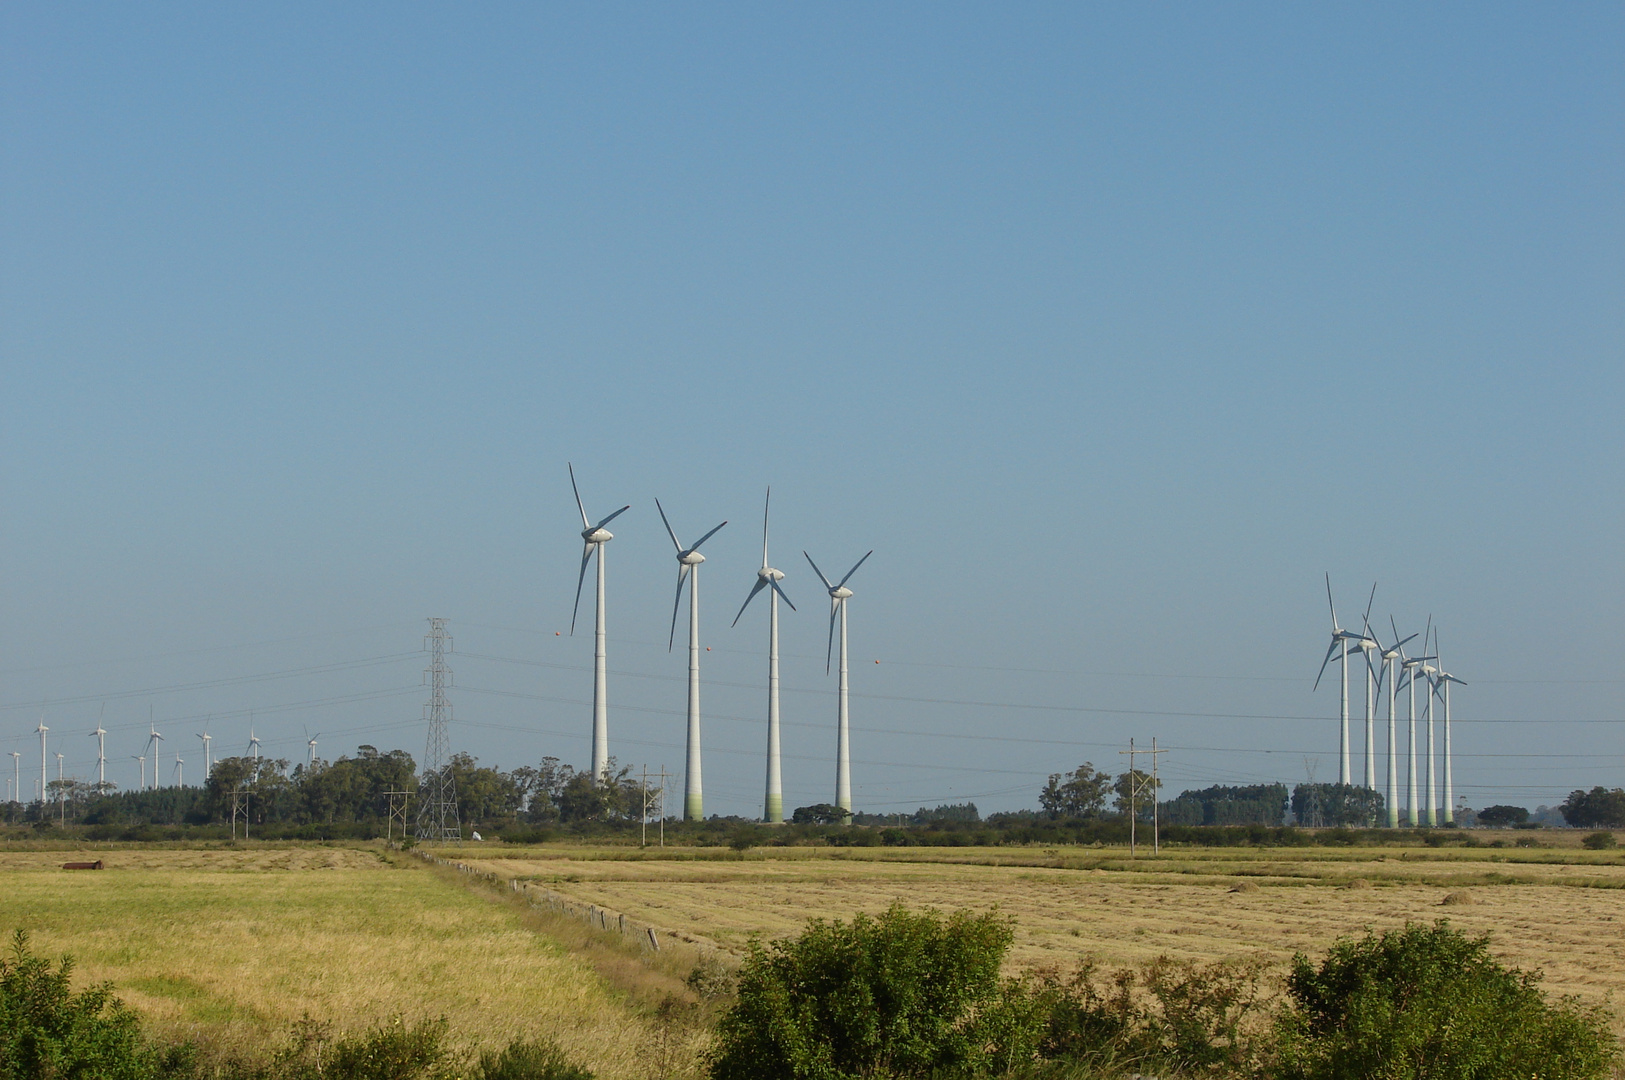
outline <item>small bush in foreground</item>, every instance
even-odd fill
[[[1608,831],[1598,831],[1589,834],[1582,839],[1582,845],[1586,848],[1592,850],[1605,850],[1615,848],[1618,842],[1613,833]]]
[[[73,961],[65,956],[54,971],[49,961],[30,953],[27,933],[16,931],[10,959],[0,959],[0,1080],[33,1080],[44,1077],[93,1077],[97,1080],[142,1080],[172,1073],[185,1063],[185,1048],[163,1054],[147,1043],[141,1032],[138,1018],[115,997],[109,983],[73,992],[70,983]]]
[[[594,1073],[568,1061],[559,1045],[546,1040],[536,1042],[517,1040],[499,1053],[487,1052],[481,1055],[478,1076],[481,1080],[593,1080]]]
[[[737,1001],[720,1020],[709,1069],[714,1080],[837,1080],[849,1077],[919,1077],[1004,1070],[1011,1061],[1032,1059],[1041,1028],[1027,998],[999,979],[1000,964],[1013,936],[1007,921],[992,914],[912,912],[897,904],[878,916],[857,915],[850,923],[813,920],[799,937],[766,945],[754,940],[737,975]]]
[[[1583,1008],[1569,999],[1551,1005],[1540,992],[1537,975],[1503,967],[1488,953],[1487,938],[1468,938],[1442,920],[1431,927],[1411,924],[1400,930],[1337,943],[1318,967],[1301,954],[1294,958],[1287,986],[1291,1004],[1278,1021],[1280,1080],[1524,1080],[1597,1080],[1608,1075],[1617,1050],[1601,1010]]]

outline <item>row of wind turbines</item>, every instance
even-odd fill
[[[168,740],[149,722],[149,734],[140,754],[127,755],[139,763],[140,778],[137,790],[159,790],[159,743]],[[44,801],[49,791],[48,772],[48,735],[51,730],[41,718],[35,732],[40,737],[41,761],[40,778],[34,792],[34,798]],[[106,779],[105,737],[108,733],[99,720],[96,729],[87,734],[98,742],[96,792],[112,790]],[[14,776],[7,781],[12,801],[21,802],[20,777],[21,752],[13,750],[10,754],[14,760]],[[204,764],[203,774],[205,779],[211,774],[213,763],[211,743],[214,737],[206,729],[196,735],[201,741]],[[184,787],[184,756],[177,750],[174,761],[174,787]],[[260,742],[251,725],[247,755],[257,761],[260,757]],[[306,737],[310,765],[314,765],[318,735]],[[63,752],[57,751],[58,782],[63,780]],[[146,767],[149,759],[153,765],[150,784]]]
[[[686,586],[689,600],[689,623],[686,752],[683,815],[687,821],[703,820],[703,803],[700,698],[699,566],[706,561],[699,548],[727,524],[726,519],[686,547],[680,540],[658,499],[654,502],[674,546],[678,572],[668,651],[674,647],[677,620]],[[571,463],[567,465],[582,525],[583,551],[571,624],[573,637],[587,566],[596,558],[595,654],[592,735],[592,773],[595,783],[604,780],[608,769],[605,548],[614,535],[605,527],[631,507],[629,503],[593,524],[584,507]],[[771,488],[764,499],[762,562],[754,584],[732,622],[735,627],[756,596],[766,591],[768,608],[767,751],[763,821],[776,824],[784,821],[780,758],[779,600],[796,610],[781,584],[786,574],[769,561],[769,519]],[[831,603],[825,674],[831,669],[837,625],[839,629],[836,793],[833,804],[848,814],[852,811],[849,741],[847,602],[855,593],[846,585],[873,551],[869,551],[837,582],[831,582],[807,552],[802,553],[826,590]]]
[[[1351,785],[1349,690],[1349,659],[1357,655],[1363,659],[1366,671],[1364,788],[1376,790],[1376,701],[1386,685],[1388,745],[1385,807],[1388,828],[1399,828],[1398,747],[1396,724],[1396,697],[1399,690],[1407,690],[1408,761],[1407,822],[1413,827],[1424,825],[1437,828],[1440,823],[1435,747],[1434,699],[1443,705],[1444,825],[1454,825],[1450,685],[1467,685],[1440,665],[1437,632],[1428,615],[1420,655],[1409,656],[1404,647],[1418,635],[1400,638],[1395,620],[1390,615],[1393,643],[1385,646],[1371,627],[1369,620],[1377,583],[1373,584],[1360,631],[1345,630],[1338,621],[1328,571],[1326,585],[1332,628],[1331,641],[1314,685],[1315,691],[1333,659],[1340,658],[1341,678],[1340,713],[1340,784]],[[1427,797],[1423,815],[1419,815],[1418,719],[1416,693],[1418,681],[1425,688],[1423,721],[1426,727],[1426,771]]]

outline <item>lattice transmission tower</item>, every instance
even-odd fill
[[[446,632],[446,618],[429,618],[431,629],[425,640],[432,661],[425,674],[432,696],[424,708],[428,729],[422,776],[420,780],[416,838],[420,840],[461,842],[461,833],[450,761],[448,725],[452,715],[452,708],[446,697],[446,690],[452,681],[452,671],[445,664],[444,654],[451,646],[451,638]]]

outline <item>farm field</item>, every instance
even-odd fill
[[[161,1034],[264,1053],[285,1037],[291,1024],[306,1016],[352,1032],[401,1016],[409,1022],[446,1016],[453,1045],[498,1047],[518,1036],[555,1038],[575,1060],[606,1077],[645,1077],[653,1032],[647,1021],[580,956],[526,923],[527,912],[409,857],[354,847],[307,846],[236,849],[134,849],[86,852],[0,850],[0,929],[27,928],[36,953],[53,958],[70,952],[77,962],[76,984],[105,980]],[[59,868],[69,858],[102,858],[106,870],[70,873]]]
[[[1625,867],[1621,854],[1568,847],[1496,851],[1417,848],[1164,850],[1162,856],[1132,859],[1122,849],[756,849],[749,852],[543,848],[463,853],[470,866],[506,878],[515,878],[740,952],[752,933],[770,938],[795,933],[809,917],[847,918],[857,911],[877,912],[898,899],[908,905],[985,910],[996,906],[1016,919],[1015,968],[1069,968],[1087,954],[1109,965],[1137,964],[1160,955],[1205,960],[1251,955],[1282,964],[1297,950],[1316,955],[1339,936],[1445,917],[1466,932],[1491,934],[1493,951],[1513,964],[1545,971],[1547,990],[1595,1002],[1625,995]]]

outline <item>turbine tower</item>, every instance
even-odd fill
[[[777,600],[782,597],[791,610],[797,610],[779,585],[785,576],[783,572],[770,566],[768,555],[768,515],[771,491],[769,487],[764,504],[764,536],[762,566],[757,573],[757,581],[743,604],[732,625],[736,626],[745,609],[759,592],[769,589],[768,740],[764,821],[775,824],[783,823],[782,791],[780,751],[778,616]]]
[[[679,568],[668,650],[672,649],[675,636],[675,625],[685,583],[689,586],[689,624],[687,729],[684,804],[684,821],[703,821],[703,797],[701,757],[699,654],[700,646],[697,589],[697,570],[706,559],[698,550],[703,543],[727,524],[726,520],[708,532],[690,547],[685,548],[676,536],[657,498],[657,508],[675,548]]]
[[[1365,715],[1365,750],[1364,787],[1376,790],[1376,764],[1374,739],[1376,682],[1374,668],[1371,662],[1371,651],[1380,651],[1380,644],[1370,632],[1369,617],[1377,585],[1375,581],[1368,599],[1368,605],[1362,620],[1365,631],[1355,644],[1365,662],[1366,674]]]
[[[14,758],[13,796],[13,800],[21,805],[20,784],[20,760],[21,752],[14,750],[8,753]]]
[[[1427,739],[1427,778],[1428,804],[1426,810],[1426,818],[1429,828],[1439,826],[1437,799],[1438,792],[1437,783],[1435,745],[1435,727],[1433,709],[1433,699],[1435,688],[1435,679],[1438,669],[1425,662],[1419,668],[1425,680],[1425,712]],[[1424,660],[1436,659],[1435,655]]]
[[[1379,647],[1380,668],[1377,677],[1377,687],[1379,694],[1385,682],[1387,687],[1387,711],[1388,745],[1386,810],[1388,827],[1397,829],[1399,809],[1397,776],[1398,748],[1396,728],[1396,690],[1399,677],[1392,669],[1395,661],[1401,658],[1403,645],[1417,635],[1400,640],[1395,625],[1394,630],[1396,644],[1391,647]],[[1367,622],[1366,629],[1367,636],[1376,640]]]
[[[1340,784],[1347,785],[1351,783],[1348,683],[1348,652],[1353,644],[1362,640],[1362,635],[1342,629],[1338,622],[1332,598],[1332,592],[1327,571],[1326,578],[1328,602],[1332,623],[1332,639],[1312,691],[1316,690],[1326,667],[1334,656],[1341,653],[1340,738]]]
[[[573,472],[573,464],[567,463],[573,490],[583,524],[582,536],[584,545],[575,603],[572,614],[571,632],[573,636],[581,591],[588,562],[597,554],[596,577],[595,665],[593,702],[592,779],[595,786],[602,783],[608,766],[607,723],[607,683],[604,545],[614,537],[605,526],[629,508],[629,503],[594,525],[590,523],[584,509]]]
[[[46,737],[49,729],[43,722],[43,717],[38,724],[37,732],[40,736],[41,748],[41,763],[40,800],[43,809],[48,784],[47,757],[47,741]]]
[[[146,758],[144,754],[140,755],[130,755],[133,759],[138,760],[140,769],[140,782],[137,790],[144,790],[146,786],[145,762]]]
[[[251,730],[249,744],[249,752],[254,761],[258,761],[260,757],[260,741],[255,734],[251,725]]]
[[[1416,713],[1414,689],[1415,669],[1426,664],[1428,657],[1406,657],[1401,647],[1400,652],[1401,680],[1408,689],[1407,707],[1409,768],[1408,779],[1408,826],[1412,828],[1421,827],[1418,812],[1420,798],[1418,788],[1419,780],[1416,731]],[[1424,652],[1427,635],[1431,630],[1431,615],[1429,615],[1424,635]]]
[[[832,585],[806,551],[804,555],[825,587],[831,599],[830,627],[826,650],[826,675],[828,674],[837,618],[839,619],[840,639],[838,693],[838,731],[836,797],[835,804],[850,818],[852,811],[850,777],[848,687],[848,663],[847,600],[855,594],[845,585],[872,553],[872,549],[862,557],[837,584]]]
[[[205,731],[197,736],[202,740],[204,759],[204,777],[206,781],[212,771],[212,760],[210,752],[210,742],[213,737],[207,733],[207,723]]]
[[[157,742],[164,740],[164,736],[157,732],[149,721],[149,740],[147,745],[150,751],[154,765],[152,780],[152,790],[156,791],[158,787],[158,753]]]
[[[1463,685],[1467,684],[1444,670],[1441,659],[1439,673],[1436,680],[1436,689],[1440,691],[1444,708],[1444,772],[1445,794],[1445,821],[1447,825],[1454,825],[1454,806],[1451,729],[1450,685],[1453,683]],[[1435,632],[1435,653],[1440,653]]]
[[[104,740],[106,732],[99,720],[97,728],[89,736],[98,738],[98,793],[105,789],[105,747]]]

